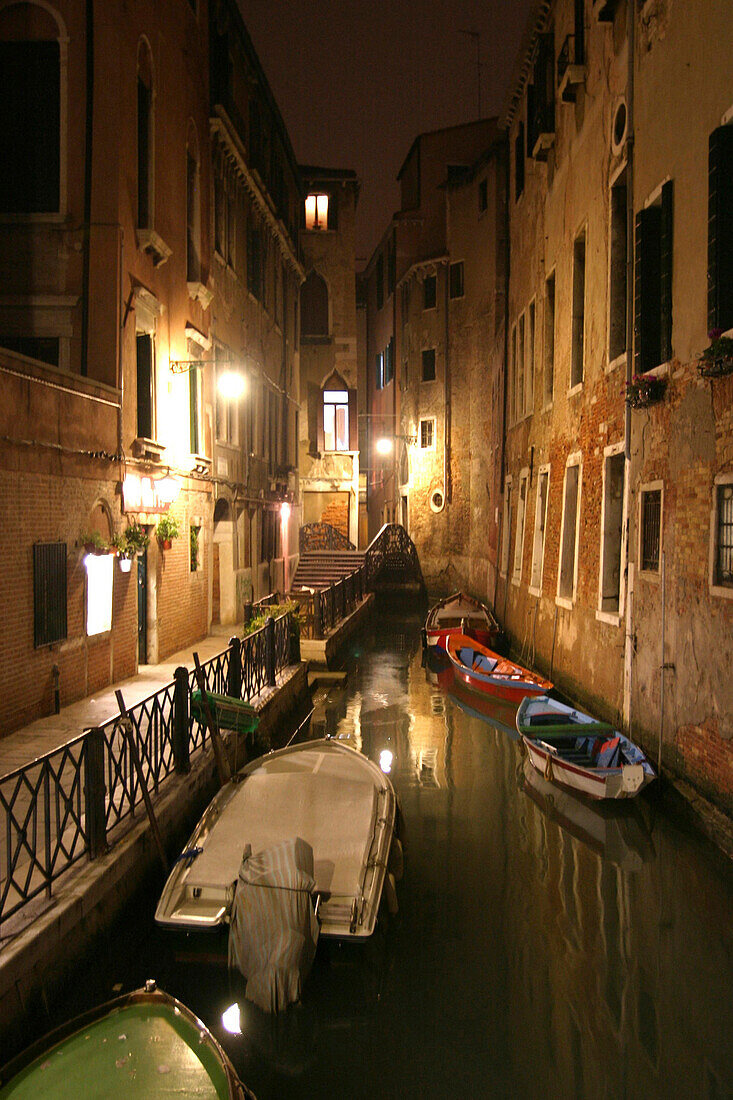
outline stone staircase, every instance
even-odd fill
[[[320,589],[327,588],[349,574],[357,570],[364,564],[365,553],[354,550],[320,550],[318,551],[308,551],[301,554],[298,566],[291,584],[291,591],[297,591],[305,588]]]

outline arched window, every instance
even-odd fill
[[[199,282],[201,277],[200,246],[200,201],[199,158],[198,141],[194,125],[190,123],[186,154],[186,190],[187,260],[187,282]]]
[[[311,271],[301,289],[301,336],[327,336],[329,332],[329,298],[327,285],[324,279],[315,271]]]
[[[335,371],[327,380],[322,391],[322,446],[318,449],[326,451],[347,451],[356,449],[356,391],[348,389],[346,381]]]
[[[64,108],[61,83],[61,51],[66,49],[66,38],[59,21],[45,4],[13,2],[0,5],[0,131],[4,143],[0,161],[0,214],[48,214],[62,211],[61,133]]]
[[[154,223],[153,210],[153,187],[154,181],[153,162],[154,144],[153,109],[153,79],[152,58],[150,48],[146,41],[141,40],[138,49],[137,84],[137,228],[152,228]]]

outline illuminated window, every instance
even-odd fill
[[[435,436],[435,423],[434,419],[422,419],[420,422],[420,432],[419,436],[421,449],[433,449]]]
[[[86,632],[88,636],[94,636],[111,630],[112,620],[113,571],[114,557],[110,554],[87,554],[85,558],[87,577],[87,617]]]
[[[328,194],[310,194],[306,197],[305,204],[305,228],[308,230],[326,230],[328,227],[328,220],[329,198]]]
[[[324,447],[325,451],[347,451],[349,447],[349,407],[347,390],[324,390],[323,395]]]

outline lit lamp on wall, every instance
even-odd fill
[[[214,365],[218,368],[217,375],[217,390],[222,397],[232,400],[240,399],[246,392],[246,377],[243,370],[235,366],[231,360],[215,359],[195,359],[191,360],[170,360],[169,367],[172,374],[183,374],[208,365]]]

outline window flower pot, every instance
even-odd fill
[[[626,402],[630,407],[635,409],[646,408],[659,402],[663,399],[667,385],[667,379],[651,374],[635,375],[633,380],[626,385]]]
[[[711,343],[702,353],[698,363],[698,371],[701,376],[707,378],[722,377],[733,373],[733,337],[723,335],[721,329],[713,329],[708,334]]]
[[[121,572],[126,573],[130,573],[132,566],[132,559],[129,557],[119,557],[119,565]]]
[[[172,547],[172,539],[161,539],[161,546],[163,550],[170,550]]]

